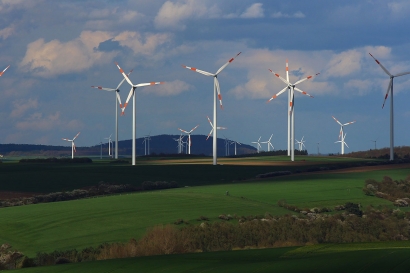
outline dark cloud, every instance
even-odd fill
[[[110,39],[100,43],[98,47],[94,50],[105,52],[120,51],[124,48],[122,47],[121,47],[119,42],[117,41],[113,41],[113,38]]]

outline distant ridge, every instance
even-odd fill
[[[71,156],[71,146],[65,146],[40,145],[30,144],[0,144],[0,154],[4,156],[35,156],[58,157]],[[178,150],[177,146],[178,142],[173,139],[179,139],[179,135],[159,135],[155,136],[151,136],[150,145],[150,154],[177,154]],[[203,135],[191,135],[191,140],[192,144],[191,149],[191,154],[198,155],[212,156],[212,138],[206,140],[207,136]],[[77,151],[76,156],[95,156],[100,155],[100,144],[89,147],[76,147]],[[130,156],[132,147],[132,139],[119,141],[119,156]],[[256,153],[256,148],[250,145],[243,144],[241,145],[237,145],[237,155]],[[137,154],[139,156],[145,155],[145,145],[143,142],[144,138],[136,138]],[[218,156],[226,156],[225,143],[225,139],[218,138],[217,142]],[[102,144],[102,153],[104,157],[108,157],[108,144],[106,142]],[[235,145],[231,144],[229,150],[231,155],[235,155]],[[186,141],[186,136],[183,140]]]

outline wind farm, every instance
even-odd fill
[[[0,228],[0,270],[16,272],[243,272],[407,272],[410,267],[410,200],[409,85],[410,57],[406,27],[410,21],[407,1],[368,2],[354,1],[316,3],[268,1],[206,1],[176,0],[105,2],[35,0],[31,1],[0,1]]]

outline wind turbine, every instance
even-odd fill
[[[4,73],[10,66],[9,64],[4,70],[0,72],[0,78]]]
[[[235,58],[241,54],[241,52],[240,52],[233,58],[232,58],[226,63],[221,67],[219,68],[215,74],[200,70],[193,67],[189,67],[184,65],[182,65],[183,67],[207,76],[212,76],[214,79],[214,101],[213,122],[214,125],[217,129],[217,95],[219,100],[221,109],[223,109],[222,102],[222,95],[221,97],[219,82],[217,78],[218,74],[230,64],[234,59]],[[213,165],[217,165],[217,130],[213,130]]]
[[[124,114],[125,108],[126,108],[131,97],[133,98],[133,109],[132,130],[132,165],[135,165],[136,157],[136,142],[135,144],[136,136],[136,107],[135,90],[139,87],[156,85],[165,83],[163,82],[158,82],[142,83],[134,85],[128,77],[124,72],[122,68],[116,63],[117,66],[120,72],[128,83],[131,85],[131,88],[128,96],[126,102],[122,108],[122,115]]]
[[[270,148],[271,146],[274,151],[274,146],[270,143],[272,142],[270,142],[273,135],[274,134],[272,134],[269,139],[268,141],[262,142],[260,143],[267,143],[268,145],[268,152],[270,152]]]
[[[173,139],[178,142],[178,147],[177,145],[178,149],[178,154],[181,154],[183,151],[183,146],[182,141],[184,137],[183,135],[182,137],[182,132],[180,136],[178,139],[174,138]]]
[[[349,148],[346,142],[345,141],[346,133],[344,133],[344,136],[343,134],[341,140],[335,142],[335,143],[339,143],[340,142],[342,146],[342,156],[344,153],[344,145]]]
[[[391,92],[390,105],[390,160],[394,160],[394,124],[393,103],[393,78],[405,75],[410,74],[410,72],[405,72],[394,75],[393,75],[376,59],[373,55],[369,53],[370,55],[383,70],[390,78],[389,84],[387,90],[382,107],[383,109],[389,93],[389,91]]]
[[[148,155],[150,154],[149,141],[151,140],[150,135],[146,135],[145,137],[144,135],[144,139],[142,143],[146,144],[145,145],[145,155],[147,155],[147,143],[148,145]]]
[[[343,124],[337,120],[334,116],[331,117],[341,126],[339,135],[339,139],[343,138],[343,132],[344,134],[343,127],[353,123],[355,123],[355,121],[350,122]],[[341,143],[341,153],[343,156],[344,152],[344,146],[342,141]],[[338,142],[340,142],[339,140]]]
[[[301,140],[302,141],[297,141],[299,140],[295,139],[297,143],[299,146],[299,151],[302,151],[304,146],[306,146],[304,144],[305,140],[304,142],[304,135]]]
[[[92,88],[96,88],[101,90],[110,91],[115,91],[115,116],[115,159],[118,159],[118,105],[119,103],[121,110],[123,107],[121,101],[119,91],[120,93],[120,89],[119,89],[125,80],[125,77],[118,85],[115,89],[111,88],[106,88],[99,86],[91,86]],[[133,70],[132,70],[126,75],[129,76],[132,72]],[[118,99],[118,103],[117,105],[117,101]]]
[[[109,150],[108,152],[109,156],[112,156],[111,151],[112,140],[111,139],[112,134],[107,138],[103,138],[108,140],[108,149],[109,147],[108,151]]]
[[[285,83],[287,86],[279,92],[270,98],[268,101],[269,102],[287,90],[288,90],[289,113],[288,118],[288,156],[291,155],[291,161],[294,161],[294,130],[294,92],[295,90],[303,94],[309,96],[313,98],[314,97],[297,88],[296,85],[302,82],[320,74],[319,72],[313,76],[309,76],[305,78],[299,80],[293,84],[289,82],[289,73],[288,60],[286,60],[286,80],[276,73],[269,69],[269,71]],[[290,150],[290,155],[289,153]]]
[[[376,143],[378,139],[378,137],[376,140],[372,140],[370,141],[374,142],[375,151],[377,149],[376,144]]]
[[[76,152],[74,140],[79,136],[80,132],[74,137],[74,138],[70,140],[71,139],[67,139],[63,138],[63,140],[70,142],[71,142],[72,150],[72,160],[74,157],[74,152]]]
[[[181,131],[187,134],[188,136],[188,154],[192,154],[191,153],[190,149],[192,144],[191,139],[191,133],[200,125],[195,126],[193,129],[189,130],[191,131],[186,131],[182,129],[178,128]]]
[[[213,129],[215,128],[211,121],[209,117],[207,115],[207,118],[212,128],[206,139],[207,141],[208,139],[215,130]],[[217,127],[216,129],[218,130],[223,129],[228,129],[224,127]],[[215,134],[212,136],[215,137]]]
[[[260,143],[261,135],[257,142],[251,142],[257,144],[257,153],[261,152],[260,151],[261,146]]]
[[[241,145],[241,143],[237,141],[232,141],[231,144],[235,144],[235,157],[237,154],[237,144]]]

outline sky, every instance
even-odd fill
[[[125,72],[134,70],[129,77],[133,83],[164,81],[163,85],[138,88],[136,92],[137,136],[167,134],[179,134],[178,127],[187,130],[199,125],[193,134],[208,134],[211,128],[206,117],[213,115],[213,79],[186,69],[180,65],[186,65],[213,73],[238,53],[243,52],[218,75],[224,109],[218,109],[218,126],[228,127],[217,135],[248,144],[261,138],[264,142],[273,134],[271,142],[276,149],[287,149],[287,97],[285,93],[267,104],[268,99],[287,86],[271,73],[269,69],[285,77],[285,63],[288,58],[291,83],[320,72],[316,77],[297,85],[315,98],[295,93],[295,137],[298,141],[303,135],[308,153],[340,153],[340,144],[336,144],[340,127],[331,117],[335,117],[342,123],[357,121],[345,127],[347,152],[372,149],[389,146],[389,125],[390,97],[382,109],[389,78],[371,57],[370,52],[393,74],[410,71],[410,34],[410,2],[406,0],[351,0],[339,1],[317,0],[312,1],[184,0],[157,1],[129,0],[110,1],[72,0],[0,0],[0,69],[11,66],[0,78],[0,143],[67,145],[61,138],[72,138],[80,131],[76,146],[94,146],[115,132],[115,93],[90,88],[95,85],[114,89],[123,78],[114,62],[118,62]],[[395,146],[410,145],[410,108],[410,74],[394,79]],[[132,134],[132,103],[119,118],[119,140],[131,139]],[[122,101],[126,100],[130,87],[126,82],[119,88]]]

